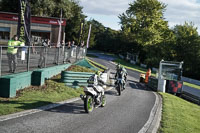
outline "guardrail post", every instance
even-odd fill
[[[30,46],[28,46],[28,50],[27,48],[28,52],[27,59],[27,71],[29,71],[29,67],[30,57]]]
[[[3,50],[2,52],[2,47],[0,47],[0,77],[1,75],[1,71],[2,59],[2,54]]]

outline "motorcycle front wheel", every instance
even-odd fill
[[[93,99],[91,95],[87,95],[84,102],[84,108],[86,112],[87,113],[88,113],[92,112],[94,108],[94,104]]]

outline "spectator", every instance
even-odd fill
[[[60,50],[60,46],[61,46],[60,42],[58,42],[55,47],[55,50],[54,63],[52,63],[58,65],[59,61]]]
[[[63,62],[64,64],[67,60],[67,62],[70,62],[71,52],[72,48],[70,40],[67,44],[66,48],[65,49],[64,57]]]
[[[15,73],[17,65],[17,56],[18,48],[15,46],[24,46],[24,42],[22,42],[18,41],[18,36],[16,35],[14,35],[12,39],[8,41],[8,45],[7,54],[8,58],[9,72],[11,72]]]
[[[40,52],[40,58],[38,64],[38,68],[46,67],[45,66],[46,56],[45,56],[47,52],[47,47],[50,46],[50,42],[48,38],[48,40],[42,39],[42,46]]]
[[[82,41],[81,46],[83,49],[84,45],[84,41]]]
[[[74,47],[75,45],[75,41],[72,41],[72,42],[71,46]]]
[[[61,55],[64,55],[65,45],[65,41],[63,39],[61,43],[62,48]]]

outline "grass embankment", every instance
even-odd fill
[[[200,131],[200,125],[199,127],[200,119],[200,106],[197,105],[189,102],[185,100],[170,94],[164,93],[159,93],[162,95],[163,99],[163,106],[162,115],[161,126],[159,130],[159,132],[164,133],[199,133]]]
[[[39,107],[49,104],[69,99],[76,97],[79,97],[83,92],[83,88],[74,89],[67,86],[63,83],[60,82],[61,76],[60,74],[56,76],[49,80],[47,80],[44,86],[36,87],[38,86],[32,86],[25,89],[21,90],[17,92],[17,96],[14,98],[0,98],[0,116],[22,111]],[[67,69],[69,70],[85,72],[94,72],[94,71],[84,67],[77,66],[73,66]]]
[[[186,82],[183,83],[183,84],[188,86],[191,87],[198,89],[200,89],[200,86]]]

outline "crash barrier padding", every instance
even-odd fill
[[[87,79],[88,81],[89,77],[93,75],[95,73],[81,72],[66,71],[62,71],[61,74],[61,82],[65,83],[68,87],[69,86],[76,88],[78,86],[86,86],[88,85],[87,83]]]
[[[157,91],[158,83],[158,79],[156,79],[156,78],[151,76],[150,78],[149,76],[148,83],[148,87],[149,87],[155,91]]]
[[[44,85],[45,81],[45,79],[48,79],[58,74],[62,71],[66,69],[70,66],[72,65],[70,64],[63,64],[65,65],[60,65],[47,68],[40,69],[33,71],[32,78],[32,82],[31,80],[32,85],[34,85],[39,86]]]
[[[6,97],[4,98],[15,97],[16,95],[16,91],[30,86],[31,84],[31,76],[32,72],[24,72],[22,73],[21,73],[9,75],[4,76],[0,77],[0,97]]]
[[[74,64],[77,65],[81,66],[86,67],[93,70],[98,71],[98,68],[93,67],[90,63],[89,65],[89,62],[85,59],[83,59]]]
[[[179,81],[167,80],[167,86],[166,90],[167,92],[176,94],[177,93],[181,93],[182,91],[183,81]]]
[[[183,98],[187,100],[197,104],[200,105],[200,97],[194,95],[184,91],[182,91],[181,96]]]

